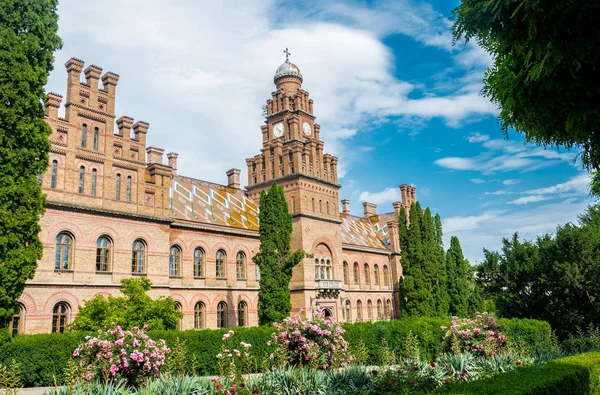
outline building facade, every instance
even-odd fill
[[[152,281],[151,297],[172,296],[184,316],[180,324],[181,329],[256,326],[260,272],[251,259],[259,249],[258,220],[259,193],[275,182],[282,186],[293,218],[292,249],[301,248],[313,255],[295,266],[290,284],[293,312],[321,310],[338,320],[350,322],[399,318],[397,286],[401,273],[397,218],[399,212],[415,200],[415,187],[400,185],[402,201],[394,203],[392,212],[378,215],[375,204],[364,202],[364,217],[351,216],[348,199],[340,201],[336,157],[326,153],[313,110],[313,101],[302,87],[303,76],[297,66],[287,60],[277,69],[274,79],[276,89],[267,103],[266,122],[260,128],[263,145],[258,155],[247,159],[248,185],[242,189],[239,170],[234,168],[227,172],[227,184],[222,185],[177,174],[178,153],[164,153],[163,149],[146,145],[149,123],[124,116],[116,117],[114,109],[119,76],[93,65],[84,68],[84,61],[73,58],[66,63],[67,83],[64,118],[57,113],[64,100],[60,94],[48,93],[46,104],[46,119],[52,128],[49,167],[39,180],[47,197],[47,209],[40,222],[44,254],[38,265],[34,279],[28,281],[12,324],[13,332],[26,333],[60,332],[72,321],[85,301],[97,295],[119,295],[120,279],[144,275]]]

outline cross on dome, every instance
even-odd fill
[[[289,57],[291,54],[286,46],[286,49],[283,51],[286,55],[286,62],[289,61]]]

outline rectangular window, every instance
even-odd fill
[[[91,190],[91,194],[92,196],[96,196],[96,185],[97,175],[97,171],[98,170],[94,169],[92,171],[92,179]]]
[[[131,183],[132,179],[131,176],[129,176],[127,177],[126,186],[126,198],[128,202],[131,202]]]
[[[82,165],[82,167],[80,167],[79,181],[79,193],[82,194],[84,193],[84,181],[85,169]]]
[[[51,179],[51,188],[54,189],[56,188],[57,174],[57,162],[56,160],[52,162]]]
[[[81,147],[84,148],[86,147],[87,137],[87,125],[85,124],[83,124],[82,129],[82,134]]]
[[[118,174],[116,176],[116,200],[120,200],[120,188],[121,176],[122,175]]]
[[[96,126],[96,128],[94,128],[93,143],[93,147],[94,151],[98,151],[98,144],[99,134],[99,130]]]

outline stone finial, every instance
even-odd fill
[[[364,212],[364,218],[369,218],[373,216],[377,215],[377,205],[373,203],[367,202],[363,202]]]
[[[130,138],[131,130],[131,129],[133,125],[133,119],[130,117],[126,116],[122,116],[115,122],[117,122],[118,132],[119,130],[118,135],[128,139]]]
[[[95,65],[91,64],[84,70],[84,74],[86,79],[86,83],[92,88],[97,89],[98,87],[98,80],[99,80],[102,73],[102,68],[99,67]]]
[[[146,148],[147,156],[147,163],[150,164],[158,164],[162,165],[163,163],[163,157],[164,149],[155,147],[148,147]]]
[[[108,85],[116,86],[119,80],[119,75],[115,73],[109,71],[102,76],[102,82],[104,86],[105,90],[106,89]]]
[[[233,168],[226,172],[228,179],[228,187],[235,188],[239,189],[241,185],[240,182],[240,178],[241,170]]]
[[[84,64],[85,64],[83,60],[79,59],[73,57],[66,62],[65,65],[66,68],[68,73],[74,72],[80,74],[83,69]]]

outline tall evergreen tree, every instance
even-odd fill
[[[429,299],[427,303],[431,305],[433,316],[437,315],[437,305],[436,301],[437,287],[438,264],[437,259],[437,247],[435,241],[435,232],[433,219],[430,208],[428,206],[423,213],[421,220],[422,243],[423,249],[423,285],[425,289],[429,290],[427,298]]]
[[[446,265],[448,273],[448,292],[450,299],[450,305],[449,312],[453,315],[464,317],[468,314],[469,307],[468,304],[469,298],[468,281],[467,277],[469,274],[469,263],[464,257],[460,243],[456,236],[451,236],[450,246],[446,254]]]
[[[261,273],[258,309],[259,325],[269,325],[274,322],[278,322],[289,316],[292,307],[290,297],[289,283],[291,279],[293,268],[307,255],[303,250],[291,251],[292,217],[288,210],[288,206],[284,196],[283,188],[274,182],[268,192],[262,191],[260,199],[259,228],[260,242],[261,242],[259,252],[253,257],[253,261],[258,265]]]
[[[33,278],[37,262],[42,256],[43,247],[38,235],[40,231],[39,218],[43,214],[45,200],[36,178],[47,168],[48,160],[50,126],[44,121],[44,87],[54,59],[53,52],[63,46],[57,33],[58,29],[57,0],[1,0],[0,5],[0,248],[0,327],[6,326],[12,317],[18,299],[22,293],[27,279]]]
[[[437,315],[440,316],[447,316],[449,312],[450,299],[447,290],[447,272],[444,246],[443,243],[443,238],[442,223],[439,214],[436,214],[434,218],[435,259],[436,265],[436,276],[434,284],[434,297],[436,305]]]

